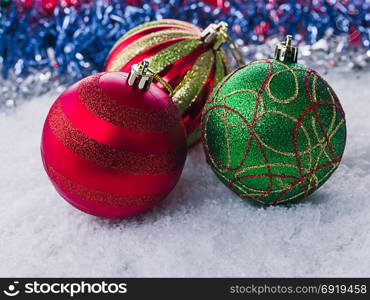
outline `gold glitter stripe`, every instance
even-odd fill
[[[264,194],[265,192],[266,191],[258,190],[254,190],[257,192],[252,193],[247,191],[246,189],[248,189],[253,190],[253,189],[247,186],[239,181],[240,182],[234,182],[233,187],[237,188],[237,189],[243,193],[239,197],[252,199],[259,203],[264,204],[269,204],[258,198],[255,198]],[[323,175],[321,179],[317,181],[317,186],[319,185],[339,166],[339,162],[337,163],[333,163],[331,166],[333,167],[324,175]],[[284,198],[276,203],[278,204],[283,203],[298,198],[306,193],[303,191],[299,193],[292,196],[288,198]],[[225,181],[230,182],[230,180],[217,170],[216,170],[218,175],[224,179]],[[270,193],[273,194],[279,194],[285,190],[280,189],[278,190],[271,190]]]
[[[225,75],[229,74],[232,71],[231,66],[229,62],[229,58],[227,56],[226,52],[223,50],[221,49],[216,53],[220,55],[225,69]]]
[[[87,136],[74,127],[62,110],[60,101],[56,101],[49,112],[48,123],[56,138],[67,148],[86,160],[102,167],[124,172],[138,174],[160,174],[178,170],[183,166],[185,154],[183,149],[175,150],[170,152],[154,154],[149,153],[132,152],[115,148],[97,141]]]
[[[55,184],[60,188],[75,196],[80,197],[89,202],[93,202],[106,205],[110,205],[121,208],[125,207],[130,208],[134,208],[139,206],[146,205],[150,206],[158,202],[165,197],[167,193],[140,196],[128,195],[122,195],[104,192],[91,189],[72,180],[66,177],[57,171],[49,164],[45,161],[45,166],[48,174]]]
[[[185,113],[186,109],[190,107],[192,102],[194,102],[200,92],[205,84],[214,63],[214,58],[213,51],[209,50],[203,54],[198,58],[196,62],[190,70],[186,74],[183,79],[176,88],[172,100],[175,102],[181,113]]]
[[[246,185],[240,181],[238,182],[234,182],[233,185],[245,194],[241,196],[253,198],[262,194],[266,191],[251,188]],[[214,167],[214,169],[220,177],[222,177],[225,181],[230,183],[232,181],[223,174],[224,172],[212,159],[210,161]],[[253,169],[262,168],[266,168],[266,165],[260,165],[258,166],[253,166],[247,167],[239,171],[234,174],[234,179],[241,173]],[[338,167],[339,163],[340,162],[332,164],[333,168],[330,170],[318,181],[316,177],[316,186],[320,184],[326,177]],[[341,120],[334,130],[329,134],[329,141],[334,136],[339,129],[344,123],[344,120]],[[274,163],[268,165],[272,167],[279,166],[288,167],[297,169],[298,167],[290,164],[282,163]],[[286,199],[285,198],[278,202],[279,203],[285,202],[296,198],[305,193],[303,192],[301,193]],[[271,193],[280,193],[285,190],[279,189],[275,190],[271,190]],[[315,162],[315,167],[311,169],[316,169],[318,165],[319,159]],[[266,205],[266,203],[260,200],[256,199],[256,201],[261,203]],[[315,148],[321,145],[319,142],[316,146],[311,149],[311,151]],[[255,193],[249,193],[246,189],[250,190]],[[211,157],[208,158],[211,159]]]
[[[215,60],[216,69],[214,83],[214,88],[222,81],[226,74],[225,71],[225,63],[222,57],[223,50],[219,51],[217,51],[215,57],[216,55],[216,62]]]
[[[188,147],[189,147],[195,143],[196,142],[197,142],[200,137],[201,133],[201,129],[200,126],[198,127],[191,133],[187,137],[187,143]]]
[[[202,44],[202,42],[198,40],[194,39],[186,39],[170,46],[159,52],[149,59],[150,64],[150,68],[153,72],[158,73],[179,59],[190,54],[196,47]]]
[[[184,37],[190,37],[194,36],[190,33],[180,29],[168,29],[166,30],[162,30],[158,32],[154,32],[147,35],[141,38],[130,44],[121,51],[113,60],[109,67],[108,71],[119,71],[132,59],[138,55],[145,50],[158,44],[167,41],[178,38]]]
[[[221,97],[215,101],[215,104],[220,104],[226,105],[226,99],[229,97],[242,92],[250,92],[256,94],[258,93],[254,91],[249,89],[244,89],[232,92],[225,96],[222,93],[221,89],[219,90]],[[263,106],[261,111],[258,115],[256,120],[257,122],[262,118],[265,113],[275,113],[283,116],[290,119],[294,122],[298,122],[298,120],[292,116],[288,114],[279,111],[269,110],[265,110]],[[256,133],[256,137],[260,140],[262,145],[268,149],[276,153],[286,156],[295,156],[295,153],[283,152],[273,148],[265,143]],[[318,147],[320,147],[320,143],[316,143],[318,144],[311,145],[305,150],[299,152],[299,155],[310,154],[311,150],[312,151]],[[244,128],[247,126],[239,125],[239,126],[231,123],[224,119],[225,124],[237,128]],[[301,123],[300,128],[304,133],[307,139],[310,139],[306,128]],[[335,103],[335,99],[329,90],[332,102]],[[260,100],[261,106],[263,103],[263,99],[261,96]],[[297,71],[303,71],[305,70],[299,69],[291,69]],[[327,132],[330,133],[332,125]],[[337,108],[333,107],[336,113]],[[214,112],[220,117],[217,111]],[[313,73],[316,78],[318,76]],[[336,120],[332,120],[332,122],[334,121]]]
[[[297,69],[286,69],[277,72],[271,75],[266,86],[266,91],[270,98],[274,101],[278,103],[285,104],[287,104],[293,101],[297,98],[299,92],[299,88],[297,76],[294,71],[300,71]],[[294,93],[292,96],[287,99],[280,99],[276,97],[271,93],[270,86],[273,79],[281,74],[286,72],[290,72],[294,78],[294,82],[295,86]],[[307,71],[305,70],[301,70],[305,72]]]
[[[220,52],[216,52],[216,58],[215,67],[216,67],[215,71],[214,88],[220,83],[225,76],[225,68],[223,59],[222,55],[223,53],[222,49]],[[223,110],[223,112],[222,116],[218,115],[221,120],[222,120],[224,125],[225,125],[227,121],[227,117],[229,112],[227,110]],[[231,162],[231,152],[229,145],[227,147],[228,152],[227,161],[227,167],[230,168]],[[229,131],[227,126],[225,126],[225,134],[227,143],[229,143]]]
[[[179,124],[181,121],[181,117],[175,104],[171,101],[168,102],[167,107],[161,110],[151,110],[147,111],[140,109],[136,109],[120,104],[116,101],[108,97],[101,88],[99,83],[100,77],[104,75],[104,73],[100,73],[88,77],[82,80],[78,88],[78,94],[81,101],[86,107],[91,112],[100,118],[115,125],[136,131],[144,131],[148,132],[155,131],[168,131]]]
[[[119,40],[115,43],[110,52],[111,52],[127,37],[139,31],[139,30],[153,26],[164,25],[171,25],[180,26],[194,30],[194,28],[185,24],[178,22],[177,22],[174,20],[162,20],[158,21],[154,21],[145,23],[134,28],[125,33]],[[197,35],[194,31],[194,37],[197,37]]]

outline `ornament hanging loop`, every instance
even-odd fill
[[[245,63],[243,56],[241,52],[237,47],[234,42],[231,38],[228,33],[228,24],[225,22],[221,22],[217,24],[210,24],[201,34],[201,38],[203,42],[208,44],[213,43],[213,50],[219,50],[222,45],[226,44],[229,50],[232,55],[238,66],[242,66],[246,64]]]
[[[298,54],[298,47],[296,47],[292,46],[292,36],[287,34],[286,39],[286,40],[277,45],[275,49],[275,54],[274,58],[277,60],[284,62],[291,63],[295,63],[297,62]]]
[[[154,78],[161,84],[165,87],[168,92],[170,97],[172,96],[174,92],[171,86],[161,77],[150,69],[150,65],[149,60],[145,59],[138,64],[132,65],[127,81],[129,85],[137,88],[141,90],[147,90],[150,86]]]
[[[134,64],[131,68],[128,78],[128,84],[142,90],[147,90],[152,82],[153,78],[153,77],[149,72],[149,62],[148,60],[144,60],[138,64]]]

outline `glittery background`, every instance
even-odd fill
[[[203,130],[207,160],[218,177],[242,197],[266,204],[274,204],[301,198],[311,193],[324,183],[338,166],[345,146],[346,132],[344,113],[335,93],[325,81],[314,71],[296,63],[287,65],[275,60],[263,60],[254,62],[238,70],[223,81],[206,107],[203,120]]]
[[[61,84],[67,86],[86,76],[102,71],[109,51],[119,38],[133,28],[146,22],[171,18],[186,21],[202,28],[213,22],[226,21],[230,27],[230,33],[248,62],[270,57],[276,43],[289,33],[303,50],[301,60],[317,70],[341,70],[362,69],[369,70],[370,56],[369,1],[363,0],[314,1],[310,0],[273,0],[269,1],[251,0],[226,0],[222,8],[200,0],[143,0],[137,1],[115,0],[69,0],[63,1],[27,0],[28,5],[24,5],[24,0],[0,1],[0,69],[2,84],[0,96],[0,110],[12,109],[25,100],[57,88]],[[48,7],[41,5],[45,1]]]

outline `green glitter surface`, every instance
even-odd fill
[[[310,194],[323,184],[339,165],[345,147],[346,129],[344,113],[337,97],[328,84],[315,72],[302,65],[294,64],[287,65],[275,60],[265,60],[254,62],[237,70],[223,81],[214,92],[209,103],[205,107],[203,118],[203,140],[208,163],[219,178],[223,182],[240,196],[264,204],[275,204],[299,199]]]

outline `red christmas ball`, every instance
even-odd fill
[[[66,90],[53,104],[45,121],[41,144],[41,153],[45,169],[56,189],[62,197],[75,207],[90,214],[103,217],[127,217],[147,210],[164,198],[172,189],[178,181],[183,168],[187,153],[186,136],[180,113],[166,93],[153,84],[145,91],[129,86],[127,82],[128,73],[101,73],[85,78]]]

